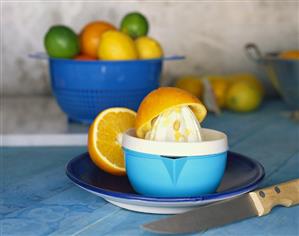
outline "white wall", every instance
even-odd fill
[[[257,67],[245,57],[243,48],[244,44],[250,41],[255,42],[265,51],[271,51],[295,48],[299,48],[299,6],[298,1],[260,1],[206,1],[187,3],[177,1],[171,3],[139,1],[135,3],[119,2],[84,3],[80,2],[40,3],[3,3],[1,26],[1,41],[2,71],[1,76],[4,94],[11,95],[44,94],[50,94],[47,62],[28,59],[27,54],[32,52],[43,51],[43,37],[48,28],[54,24],[65,24],[71,26],[77,33],[89,21],[101,19],[119,25],[120,20],[127,12],[138,10],[145,14],[150,22],[150,35],[161,42],[167,55],[178,54],[187,56],[187,60],[180,62],[172,62],[167,64],[164,71],[164,83],[168,83],[169,79],[184,73],[226,73],[240,71],[251,71],[260,73]]]

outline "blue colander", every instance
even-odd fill
[[[112,107],[125,107],[136,110],[142,100],[151,90],[156,89],[159,85],[159,81],[164,60],[176,60],[183,59],[183,57],[175,56],[166,58],[146,60],[114,61],[84,61],[64,59],[57,59],[49,58],[49,65],[51,80],[52,91],[60,107],[68,116],[72,120],[87,123],[91,123],[98,113],[107,108]]]

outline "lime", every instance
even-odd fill
[[[253,85],[245,81],[237,81],[230,86],[227,92],[226,99],[226,107],[230,109],[231,110],[239,112],[247,112],[252,111],[258,108],[262,101],[263,96],[261,92]]]
[[[44,44],[47,52],[50,57],[59,58],[72,58],[78,54],[80,50],[79,41],[79,40],[76,34],[73,30],[68,27],[60,25],[56,25],[51,27],[46,34],[44,38]]]
[[[141,13],[135,12],[133,12],[128,14],[122,19],[121,24],[120,30],[125,33],[129,35],[134,39],[141,36],[146,36],[148,32],[149,28],[149,25],[147,19]]]

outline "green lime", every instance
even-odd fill
[[[68,27],[60,25],[56,25],[58,26],[52,26],[46,34],[44,38],[44,44],[47,52],[50,57],[59,58],[72,58],[78,54],[80,50],[79,41],[78,37],[74,31]]]
[[[135,12],[133,12],[128,14],[122,19],[121,24],[121,28],[120,26],[121,31],[129,35],[134,39],[138,37],[145,36],[147,35],[149,29],[149,25],[147,19],[141,13]]]

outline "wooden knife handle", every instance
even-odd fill
[[[299,179],[295,179],[287,182],[275,185],[252,192],[249,193],[250,196],[258,212],[258,215],[261,216],[268,214],[271,210],[274,207],[278,205],[283,205],[281,206],[289,207],[293,205],[299,204]]]

